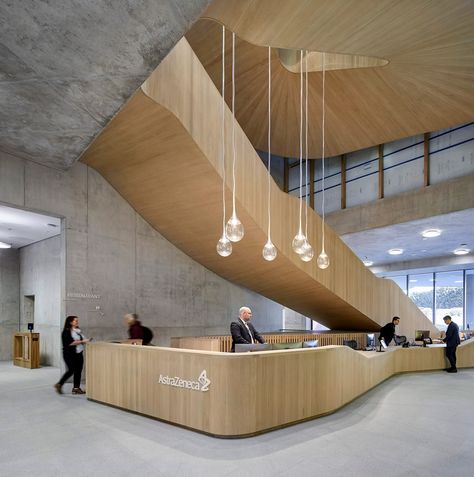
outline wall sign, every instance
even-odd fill
[[[188,380],[177,376],[173,377],[160,375],[158,382],[161,384],[169,386],[187,389],[204,392],[208,391],[211,383],[207,376],[207,371],[203,370],[199,376],[197,380]]]

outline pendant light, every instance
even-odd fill
[[[225,219],[226,213],[225,190],[225,25],[222,28],[222,105],[221,128],[222,163],[222,199],[223,207],[222,226],[223,228],[222,235],[217,244],[216,249],[218,254],[223,257],[229,256],[232,252],[232,244],[226,235]]]
[[[303,251],[304,243],[305,245],[306,238],[302,231],[302,130],[303,114],[302,110],[303,104],[303,68],[302,64],[303,56],[303,52],[304,51],[300,50],[300,153],[299,170],[300,174],[299,191],[300,200],[299,201],[299,227],[298,232],[295,236],[292,242],[292,247],[295,252],[300,255]]]
[[[325,251],[325,53],[323,53],[322,58],[322,74],[323,78],[322,105],[322,250],[317,260],[318,267],[321,269],[327,269],[330,263],[329,258]]]
[[[306,239],[303,247],[303,251],[300,256],[301,260],[305,262],[311,261],[314,255],[313,248],[309,242],[308,235],[308,200],[309,196],[308,191],[308,68],[307,61],[308,53],[306,50],[305,61],[305,235]]]
[[[228,221],[226,227],[226,235],[229,240],[233,242],[238,242],[244,237],[244,228],[241,222],[236,215],[236,184],[235,171],[236,159],[235,136],[235,31],[232,34],[232,112],[233,116],[232,127],[232,138],[233,160],[232,166],[233,180],[233,210],[231,218]]]
[[[271,213],[270,209],[271,199],[271,184],[270,180],[271,162],[271,48],[269,45],[268,50],[268,160],[267,181],[268,189],[267,204],[268,220],[267,241],[263,248],[262,253],[264,259],[268,261],[273,261],[277,256],[277,250],[271,240]]]

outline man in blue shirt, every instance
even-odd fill
[[[460,343],[459,330],[458,325],[452,321],[451,316],[447,315],[442,318],[447,326],[448,325],[445,336],[443,340],[446,344],[446,356],[450,363],[451,367],[446,369],[447,372],[452,373],[457,373],[456,362],[456,351],[457,347]]]

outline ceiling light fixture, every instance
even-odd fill
[[[216,249],[218,254],[224,258],[232,254],[232,244],[226,234],[225,218],[226,214],[225,187],[225,28],[223,25],[222,30],[222,85],[221,124],[222,170],[222,197],[223,207],[222,226],[223,228],[222,235],[217,244]]]
[[[467,248],[466,244],[461,244],[460,247],[459,247],[452,252],[456,255],[465,255],[469,254],[471,250],[468,248]]]
[[[367,267],[369,267],[373,265],[373,261],[369,260],[366,256],[363,261],[363,264]]]
[[[268,196],[267,206],[268,220],[267,241],[262,252],[263,258],[268,261],[273,261],[277,256],[277,250],[271,240],[271,210],[270,206],[271,202],[271,185],[270,181],[271,161],[271,47],[268,45],[268,165],[267,176]]]
[[[317,260],[317,264],[320,269],[324,269],[328,268],[330,262],[328,256],[325,251],[325,54],[323,51],[322,58],[322,250]]]
[[[441,230],[437,229],[426,229],[428,230],[424,230],[421,234],[424,238],[430,238],[437,237],[441,235]]]
[[[299,255],[303,254],[303,249],[306,241],[306,237],[302,232],[302,160],[303,156],[302,152],[303,108],[303,50],[300,50],[300,145],[299,168],[299,226],[298,231],[294,238],[292,242],[292,247],[295,252]]]
[[[388,252],[391,255],[399,255],[403,254],[404,250],[400,248],[395,248],[388,250]]]
[[[0,241],[0,249],[8,249],[12,247],[12,245],[7,243],[3,242]]]
[[[226,235],[229,240],[233,242],[238,242],[244,237],[244,228],[241,222],[236,215],[236,179],[235,174],[236,158],[235,135],[235,121],[236,123],[235,114],[235,31],[232,34],[232,113],[233,117],[232,124],[232,138],[233,160],[232,164],[233,184],[233,210],[231,218],[228,221],[226,227]]]

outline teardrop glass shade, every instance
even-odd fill
[[[325,253],[324,248],[318,257],[317,262],[317,264],[320,269],[327,269],[330,263],[328,255]]]
[[[227,237],[226,237],[224,233],[221,238],[219,240],[216,247],[217,252],[220,256],[225,257],[231,255],[232,251],[232,244]]]
[[[301,260],[305,262],[307,262],[311,261],[314,256],[314,251],[312,247],[308,241],[306,241],[304,246],[303,247],[303,251],[300,255]]]
[[[303,248],[304,246],[307,241],[305,235],[301,233],[301,230],[294,238],[292,243],[292,247],[295,252],[299,255],[303,253]]]
[[[272,243],[269,239],[263,248],[262,253],[264,259],[268,261],[273,261],[277,256],[277,250],[273,243]]]
[[[238,242],[243,238],[244,234],[244,228],[242,224],[234,213],[229,220],[226,225],[226,235],[229,240],[233,242]]]

